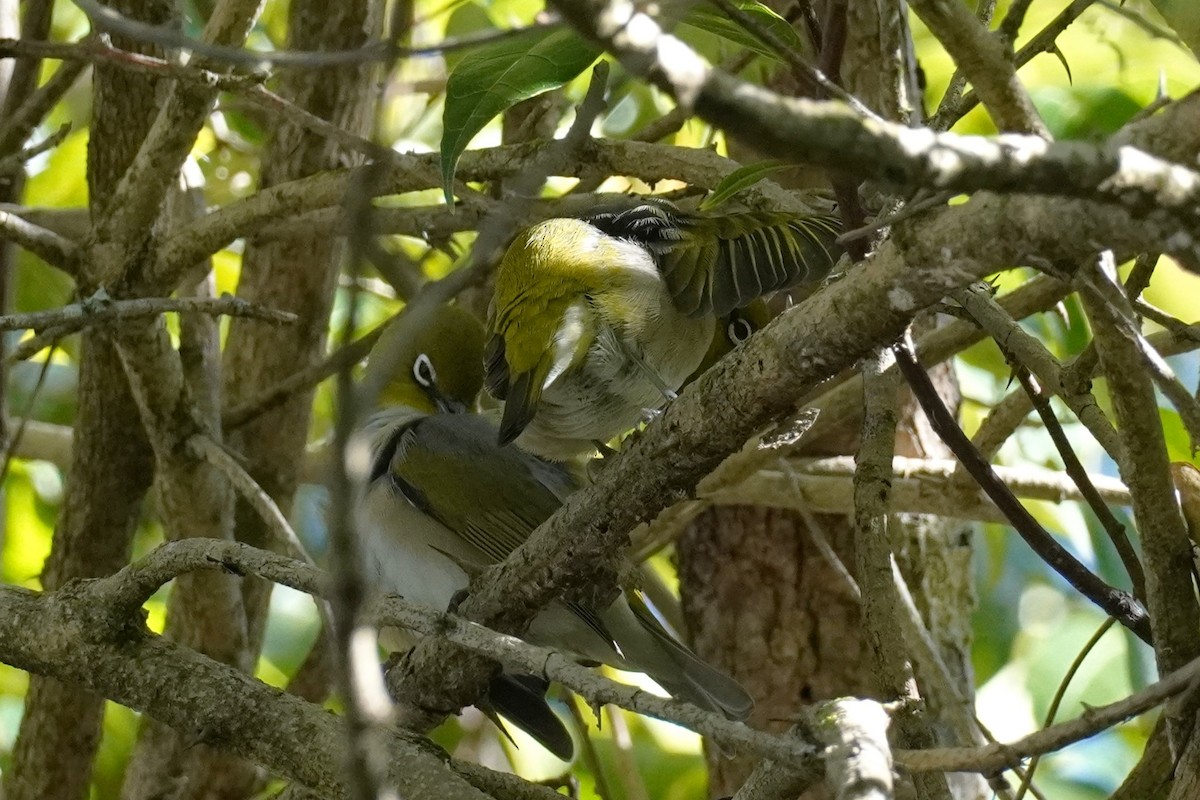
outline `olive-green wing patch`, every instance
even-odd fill
[[[722,316],[764,294],[803,283],[814,282],[826,277],[843,251],[835,241],[840,231],[840,221],[832,215],[803,215],[748,213],[689,217],[684,238],[656,248],[655,255],[661,272],[677,308],[689,316]]]

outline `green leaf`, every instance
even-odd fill
[[[777,51],[739,23],[731,19],[717,7],[709,5],[698,5],[688,12],[680,22],[680,26],[690,26],[722,38],[772,59],[781,60]],[[753,18],[764,28],[774,33],[777,38],[790,48],[799,53],[808,52],[809,48],[796,31],[785,19],[766,6],[756,2],[741,2],[736,4],[739,9]]]
[[[452,184],[458,159],[473,137],[489,122],[506,109],[519,102],[564,85],[584,71],[599,56],[599,49],[579,37],[574,31],[563,29],[547,30],[541,29],[505,39],[464,56],[450,74],[447,83],[441,147],[441,163],[447,202],[453,201]]]
[[[714,209],[728,201],[739,193],[764,179],[772,173],[789,167],[789,164],[776,160],[767,160],[738,168],[722,179],[712,192],[701,202],[699,209],[705,211]]]
[[[1083,85],[1074,87],[1045,86],[1037,87],[1031,92],[1032,99],[1055,138],[1082,140],[1098,140],[1110,135],[1127,123],[1141,108],[1140,104],[1124,90],[1110,86]]]

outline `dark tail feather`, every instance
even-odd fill
[[[548,682],[535,677],[501,673],[491,680],[488,695],[489,709],[482,709],[487,713],[491,711],[502,715],[531,736],[550,752],[563,761],[570,761],[574,754],[572,737],[562,721],[550,708],[545,698]],[[507,732],[498,722],[498,726],[507,737]]]
[[[737,681],[708,664],[678,640],[658,622],[639,591],[626,591],[626,597],[634,616],[645,631],[650,634],[678,671],[671,676],[655,674],[650,675],[673,695],[703,708],[721,713],[732,719],[745,720],[754,708],[753,699]]]

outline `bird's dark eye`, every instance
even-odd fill
[[[727,333],[728,337],[735,345],[740,344],[747,340],[753,333],[753,327],[749,321],[743,318],[735,317],[730,322],[727,329]]]
[[[427,389],[432,388],[436,385],[437,379],[436,372],[427,354],[421,353],[417,357],[414,363],[413,370],[414,377],[418,385]]]

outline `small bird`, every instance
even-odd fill
[[[449,608],[475,571],[503,560],[579,486],[566,465],[546,462],[512,445],[500,445],[494,421],[469,412],[482,385],[482,325],[469,312],[449,305],[388,362],[400,365],[383,396],[399,402],[372,415],[361,432],[371,451],[369,477],[358,504],[356,519],[369,577],[377,589],[438,610]],[[559,649],[582,661],[608,664],[622,669],[645,672],[673,695],[739,720],[746,717],[754,704],[748,694],[733,680],[706,664],[659,625],[638,591],[627,590],[605,608],[591,608],[577,603],[555,602],[535,617],[526,636],[530,642]],[[571,757],[571,739],[540,696],[545,687],[528,676],[506,676],[488,693],[492,706],[564,759]]]
[[[686,212],[660,198],[632,198],[597,209],[580,218],[553,218],[520,231],[502,259],[496,280],[485,355],[486,389],[505,403],[500,428],[500,443],[516,442],[524,449],[554,461],[585,454],[630,428],[671,399],[703,359],[713,341],[716,321],[774,290],[825,278],[841,253],[835,242],[839,229],[835,216],[754,212],[724,213]]]
[[[772,315],[766,303],[760,298],[743,307],[735,309],[717,320],[711,342],[699,365],[684,381],[681,387],[686,386],[698,378],[723,357],[745,342],[772,319]]]

